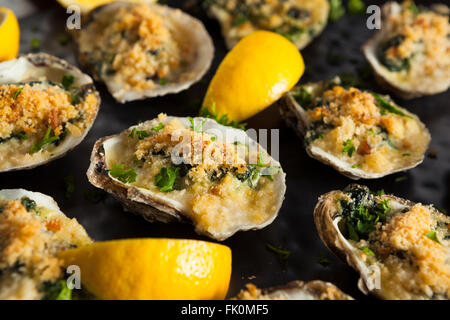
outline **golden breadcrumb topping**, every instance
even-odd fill
[[[307,114],[313,124],[306,138],[307,142],[331,153],[344,161],[351,163],[353,167],[370,172],[385,172],[400,167],[414,157],[421,157],[425,151],[428,143],[428,136],[424,134],[419,122],[414,118],[408,115],[402,115],[382,110],[373,95],[355,88],[346,89],[341,86],[336,85],[324,92],[317,106],[307,110]],[[394,102],[389,101],[390,104],[395,106]]]
[[[76,120],[76,124],[80,129],[84,129],[91,123],[96,111],[96,98],[94,94],[88,95],[85,99],[74,105],[74,97],[71,93],[56,85],[51,85],[43,86],[39,84],[26,84],[22,85],[4,85],[0,86],[0,138],[8,138],[14,133],[20,133],[43,136],[49,127],[52,128],[53,133],[58,136],[62,133],[64,124],[70,121]]]
[[[21,200],[8,201],[0,199],[0,299],[38,299],[43,297],[42,286],[44,282],[54,282],[63,276],[61,261],[56,256],[59,251],[77,245],[86,244],[91,242],[85,231],[75,219],[69,219],[62,214],[53,212],[43,207],[36,206],[28,209],[21,202],[30,201],[28,197]]]
[[[108,21],[94,21],[92,28],[88,28],[85,32],[91,33],[93,43],[85,44],[92,47],[83,52],[88,58],[88,62],[96,68],[100,77],[112,77],[115,82],[124,83],[124,89],[143,90],[152,88],[160,84],[164,85],[170,77],[179,67],[181,56],[180,49],[170,30],[166,25],[163,17],[154,12],[150,7],[144,4],[136,4],[119,9],[109,16],[104,18]]]

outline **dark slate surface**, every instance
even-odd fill
[[[312,214],[318,196],[331,190],[340,189],[352,182],[332,169],[307,156],[299,139],[282,122],[275,107],[271,107],[248,121],[250,128],[280,128],[280,161],[287,174],[287,191],[285,201],[277,219],[264,230],[241,232],[224,242],[233,249],[233,271],[229,294],[234,295],[247,283],[251,281],[261,287],[280,285],[292,280],[308,280],[319,279],[333,282],[345,291],[357,298],[365,298],[356,287],[358,276],[352,269],[329,253],[317,235]],[[119,203],[109,196],[99,203],[93,203],[85,198],[85,193],[92,190],[85,173],[89,164],[89,157],[94,141],[100,137],[118,132],[142,120],[151,119],[161,112],[179,116],[195,115],[212,76],[226,52],[218,23],[207,17],[200,7],[191,1],[169,1],[169,5],[180,7],[202,20],[214,41],[216,53],[212,67],[205,77],[190,89],[179,94],[121,105],[115,102],[102,84],[96,84],[103,100],[98,118],[89,134],[82,144],[63,158],[33,170],[0,174],[0,188],[23,188],[48,194],[56,199],[62,209],[68,216],[77,218],[95,240],[104,240],[139,237],[164,237],[206,239],[195,234],[191,225],[149,223],[140,217],[123,211]],[[449,205],[450,167],[449,138],[450,118],[450,92],[409,101],[395,100],[418,115],[428,127],[432,136],[431,148],[437,155],[436,159],[427,156],[423,164],[412,170],[372,181],[360,181],[375,189],[383,188],[387,192],[418,202],[435,204],[448,209]],[[316,81],[344,73],[353,73],[365,62],[359,47],[373,34],[365,26],[365,17],[347,15],[336,23],[329,24],[322,35],[302,51],[307,70],[300,82]],[[40,40],[43,51],[62,57],[74,63],[73,44],[63,46],[57,41],[64,32],[66,12],[53,1],[33,1],[37,13],[20,19],[21,31],[21,53],[29,52],[31,39],[36,38]],[[265,249],[268,243],[283,246],[292,252],[287,261],[282,261],[272,252]],[[75,176],[75,191],[71,199],[65,198],[64,177],[69,175]],[[316,261],[322,256],[329,259],[330,263],[326,268]],[[6,5],[20,6],[19,1],[6,1]],[[396,179],[404,176],[408,178],[400,183]]]

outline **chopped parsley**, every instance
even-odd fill
[[[300,88],[299,90],[295,91],[292,92],[292,95],[297,102],[305,109],[307,109],[311,106],[313,101],[312,96],[312,95],[309,91],[304,88]]]
[[[363,1],[361,0],[349,0],[347,5],[348,9],[348,11],[352,14],[364,14],[365,12],[365,5]]]
[[[342,152],[343,154],[347,154],[349,157],[353,157],[352,156],[356,150],[354,145],[353,144],[353,139],[347,139],[347,140],[343,142],[343,147]]]
[[[37,205],[35,201],[25,196],[21,198],[21,203],[25,208],[29,213],[32,210],[36,210]]]
[[[30,155],[31,154],[35,153],[41,150],[44,146],[48,144],[53,143],[59,140],[61,138],[58,136],[51,136],[52,129],[49,127],[43,139],[38,143],[34,145],[33,146],[30,151]]]
[[[245,130],[246,126],[246,123],[240,123],[234,120],[230,120],[227,114],[222,114],[221,115],[219,111],[216,112],[216,107],[214,103],[210,108],[206,107],[202,107],[199,112],[199,116],[202,117],[214,119],[216,122],[225,126],[229,126],[235,128],[243,130]]]
[[[155,180],[154,185],[160,187],[160,191],[163,192],[169,192],[174,190],[174,185],[177,178],[179,174],[180,168],[178,167],[168,167],[166,168],[162,168],[160,169],[160,173],[155,176]]]
[[[195,120],[191,117],[188,117],[189,122],[190,120],[191,125],[191,129],[195,132],[202,132],[202,128],[205,122],[205,120],[203,120],[196,128],[195,124]]]
[[[31,49],[34,51],[38,51],[40,48],[40,40],[36,38],[33,38],[31,41]]]
[[[403,153],[402,156],[405,157],[411,156],[411,154],[409,153]]]
[[[350,167],[352,168],[362,168],[363,166],[363,164],[361,163],[357,164],[355,164]]]
[[[44,282],[43,286],[44,296],[44,300],[71,300],[72,298],[72,289],[70,289],[67,285],[67,284],[66,280],[61,280],[54,283],[48,282]]]
[[[387,113],[387,112],[396,114],[407,117],[408,118],[413,119],[413,117],[403,112],[401,109],[390,103],[384,98],[379,95],[375,93],[371,92],[372,96],[376,99],[377,104],[381,109],[381,113],[383,114]]]
[[[158,124],[158,125],[152,128],[153,131],[158,132],[164,128],[164,125],[161,123]]]
[[[266,244],[266,248],[276,254],[282,260],[286,260],[290,257],[291,253],[291,251],[286,249],[281,246],[275,246],[270,244]]]
[[[64,75],[61,82],[63,86],[66,90],[70,90],[70,87],[73,85],[74,81],[74,76],[72,75]]]
[[[420,10],[419,9],[413,1],[410,5],[409,3],[408,9],[413,12],[414,15],[416,15],[420,13]]]
[[[432,230],[433,231],[431,231],[427,233],[425,233],[425,236],[430,239],[438,243],[440,243],[438,238],[436,232]]]
[[[360,250],[367,254],[368,255],[375,256],[375,253],[369,248],[364,246],[364,247],[359,248],[359,250]]]
[[[70,199],[75,191],[75,179],[73,175],[69,175],[64,178],[65,192],[65,197],[68,199]]]
[[[15,92],[12,97],[14,100],[18,97],[24,88],[25,87],[20,87],[22,88],[18,88]]]
[[[234,27],[239,26],[247,22],[249,20],[243,15],[238,15],[232,22],[232,26]]]
[[[167,82],[167,78],[161,78],[159,82],[160,85],[166,85],[168,81]]]
[[[408,179],[408,177],[404,175],[405,176],[401,176],[394,179],[396,180],[393,180],[397,183],[404,181]]]
[[[133,168],[125,169],[125,165],[123,164],[114,164],[109,172],[111,176],[117,179],[123,183],[131,183],[136,181],[137,175],[134,169]]]
[[[343,5],[342,0],[329,0],[330,5],[329,20],[332,22],[334,22],[340,19],[345,13],[345,9]]]
[[[138,130],[137,128],[133,128],[129,135],[130,138],[136,138],[136,137],[140,140],[142,140],[150,136],[150,134],[145,130]]]

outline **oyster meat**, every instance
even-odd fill
[[[341,291],[341,290],[331,283],[317,280],[307,282],[299,281],[294,281],[290,282],[285,285],[261,290],[251,283],[246,285],[247,289],[242,291],[233,299],[240,300],[353,300],[353,298]]]
[[[140,4],[125,2],[114,2],[94,9],[89,15],[83,29],[75,33],[75,38],[77,45],[79,63],[98,80],[105,83],[109,91],[117,101],[121,103],[178,92],[188,88],[194,83],[201,79],[209,68],[214,54],[214,48],[211,38],[200,21],[177,9],[154,4]]]
[[[229,49],[235,46],[240,39],[257,30],[269,30],[283,35],[294,43],[298,49],[302,49],[315,37],[321,33],[325,27],[327,23],[330,8],[328,0],[290,0],[282,1],[278,0],[274,1],[262,0],[255,1],[251,0],[239,0],[235,1],[225,0],[212,0],[207,2],[207,6],[208,14],[219,21],[226,44]]]
[[[62,268],[62,264],[56,255],[62,250],[73,247],[93,243],[84,229],[75,219],[70,219],[63,214],[54,200],[50,197],[40,193],[19,189],[5,189],[0,191],[0,300],[70,299],[70,289],[66,287],[65,273]]]
[[[213,120],[204,118],[185,118],[171,117],[161,114],[156,118],[132,127],[119,134],[99,139],[95,144],[91,157],[91,163],[87,175],[93,185],[105,190],[121,201],[127,210],[141,214],[150,221],[191,221],[195,226],[197,232],[218,240],[224,240],[240,230],[259,229],[265,227],[275,219],[283,201],[285,190],[285,175],[279,163],[270,157],[262,147],[242,130],[222,126]]]
[[[365,293],[369,292],[383,299],[450,299],[450,266],[448,262],[450,254],[450,218],[431,205],[423,205],[380,192],[372,193],[366,186],[351,185],[342,191],[332,191],[320,197],[314,212],[314,218],[320,237],[327,247],[356,270],[360,275],[359,287]]]
[[[443,4],[435,4],[428,8],[416,5],[411,1],[405,1],[401,4],[394,2],[387,2],[382,9],[382,23],[381,28],[363,47],[364,54],[373,69],[379,83],[397,95],[405,99],[434,94],[445,91],[450,87],[450,40],[449,7]]]
[[[58,58],[44,53],[22,55],[16,59],[0,63],[0,172],[32,168],[46,163],[62,156],[81,142],[93,124],[100,106],[100,97],[93,84],[93,80],[77,68]]]
[[[279,102],[281,115],[289,126],[293,128],[304,140],[306,151],[313,158],[333,167],[345,176],[354,179],[364,178],[369,179],[382,177],[399,171],[403,171],[414,167],[422,162],[431,138],[427,129],[417,116],[395,104],[389,97],[351,87],[347,89],[341,85],[341,80],[337,77],[333,80],[314,83],[309,83],[296,87],[286,94]]]

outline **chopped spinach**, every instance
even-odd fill
[[[409,57],[401,59],[399,58],[395,59],[391,59],[387,57],[387,52],[390,48],[394,47],[398,47],[405,39],[405,35],[396,35],[381,45],[378,51],[378,57],[381,63],[390,71],[394,72],[398,72],[404,70],[409,70],[411,66]]]
[[[308,109],[312,106],[313,100],[312,95],[309,91],[304,88],[300,88],[300,89],[292,91],[291,95],[304,109]]]
[[[35,201],[25,196],[21,198],[21,203],[25,208],[29,213],[31,210],[35,211],[37,207],[37,205]]]
[[[44,300],[71,300],[72,298],[72,289],[70,289],[67,285],[67,284],[66,280],[59,280],[61,281],[53,282],[49,282],[47,281],[43,283],[42,291],[44,292]]]
[[[70,90],[70,89],[74,82],[74,76],[72,75],[64,75],[62,79],[61,83],[66,90]]]

